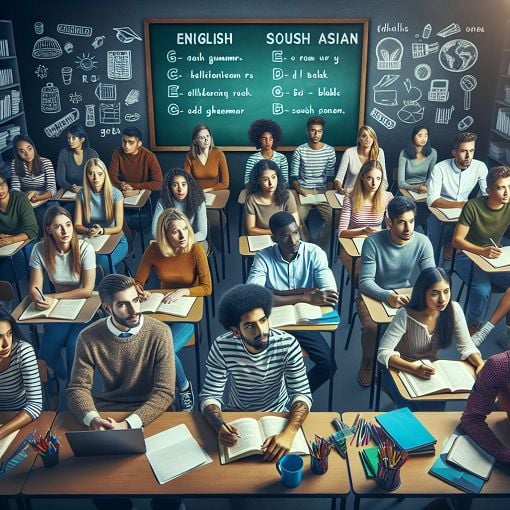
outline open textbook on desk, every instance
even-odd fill
[[[475,381],[474,373],[464,362],[449,360],[438,360],[434,362],[430,362],[430,360],[419,360],[424,364],[435,368],[437,372],[428,379],[418,377],[413,374],[406,372],[400,370],[398,374],[411,397],[417,397],[434,394],[443,393],[455,393],[470,392]]]
[[[228,447],[219,444],[219,451],[221,464],[225,464],[231,462],[250,456],[258,454],[262,455],[264,452],[260,447],[269,436],[277,435],[283,431],[287,423],[287,419],[279,416],[264,416],[258,420],[251,418],[241,418],[228,423],[237,427],[239,438],[236,446]],[[295,437],[289,453],[295,453],[301,455],[305,455],[309,453],[309,448],[301,427]]]
[[[274,307],[271,312],[270,321],[271,327],[276,328],[286,325],[295,325],[299,324],[308,325],[333,324],[338,324],[340,319],[336,310],[323,314],[321,307],[305,303],[295,303],[297,304]]]
[[[179,298],[171,303],[163,303],[163,299],[167,296],[165,294],[157,292],[152,292],[149,298],[145,301],[141,303],[141,313],[163,313],[182,317],[186,317],[191,309],[196,300],[196,297],[184,296]]]
[[[39,318],[59,319],[66,320],[72,320],[76,319],[87,300],[85,298],[79,299],[56,299],[46,296],[45,299],[51,306],[45,310],[39,310],[33,302],[26,308],[19,318],[20,321]]]
[[[510,246],[506,246],[501,248],[502,252],[498,258],[492,259],[482,256],[484,260],[486,260],[492,267],[497,268],[504,267],[510,265]]]

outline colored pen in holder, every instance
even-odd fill
[[[378,467],[376,475],[376,482],[378,486],[384,490],[393,491],[397,489],[401,484],[400,471],[402,467],[409,457],[408,453],[400,450],[390,441],[388,440],[378,446]]]
[[[310,452],[311,454],[311,469],[313,473],[318,474],[323,474],[327,472],[328,468],[328,458],[331,451],[331,444],[325,439],[316,435],[314,440],[311,444]]]
[[[40,434],[37,439],[34,432],[28,440],[37,454],[41,456],[43,463],[45,467],[53,467],[57,465],[59,461],[59,451],[60,443],[56,435],[49,430],[44,438]]]

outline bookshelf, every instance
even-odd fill
[[[19,133],[26,134],[27,130],[26,121],[22,98],[19,68],[15,45],[12,21],[6,20],[0,20],[0,173],[6,176],[10,176],[10,162],[13,156],[12,137]]]
[[[503,45],[497,82],[496,96],[494,101],[491,122],[491,128],[489,136],[489,145],[487,153],[487,163],[489,167],[500,165],[510,165],[510,20],[505,21]]]

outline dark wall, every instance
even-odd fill
[[[485,156],[502,44],[504,22],[510,15],[510,4],[504,0],[481,2],[477,0],[430,0],[426,2],[410,2],[405,0],[329,0],[311,3],[307,0],[242,2],[229,0],[220,2],[202,1],[178,2],[174,0],[152,0],[148,3],[130,0],[91,1],[77,0],[73,1],[31,2],[21,0],[3,5],[1,18],[13,20],[15,37],[21,70],[21,81],[29,132],[36,142],[40,153],[56,161],[58,153],[65,143],[65,133],[56,138],[49,138],[43,129],[76,108],[80,114],[80,123],[85,124],[85,105],[94,104],[96,125],[88,129],[92,145],[107,162],[120,137],[101,130],[121,129],[128,124],[137,125],[148,135],[144,45],[142,41],[122,42],[116,39],[113,27],[131,27],[143,40],[143,19],[148,18],[171,17],[178,18],[347,18],[366,17],[370,19],[369,34],[366,109],[366,123],[374,127],[387,156],[387,168],[396,166],[399,151],[406,143],[413,125],[402,120],[407,118],[416,119],[423,106],[423,118],[420,122],[430,126],[433,145],[437,148],[440,159],[449,156],[451,138],[457,131],[458,122],[469,114],[474,120],[469,129],[479,134],[478,157],[482,160]],[[121,124],[99,124],[99,94],[111,97],[112,90],[94,92],[100,83],[113,83],[117,86],[115,103],[120,103]],[[437,48],[457,39],[468,40],[472,45],[453,44],[442,60],[453,68],[462,64],[454,50],[465,51],[466,65],[476,56],[473,44],[478,52],[476,64],[462,72],[452,72],[440,65]],[[33,58],[32,54],[36,40],[45,36],[57,39],[63,53],[59,58],[45,60]],[[61,111],[56,113],[41,113],[41,89],[51,82],[59,88]],[[239,190],[247,153],[227,153],[231,174],[232,189]],[[428,95],[433,79],[448,80],[448,99],[444,102],[429,101]],[[460,79],[466,74],[476,77],[477,85],[471,96],[471,109],[464,111],[464,94],[460,88]],[[93,27],[92,37],[81,37],[56,32],[59,23]],[[184,153],[157,153],[163,168],[182,165]],[[395,122],[395,127],[389,129],[370,116],[374,108]],[[110,72],[128,79],[127,51],[131,60],[131,74],[129,79],[111,81],[108,76],[108,51],[119,52],[110,54]],[[412,43],[433,45],[424,50],[432,53],[422,57],[412,58]],[[71,85],[64,85],[60,69],[66,66],[74,68]],[[458,24],[460,31],[442,38],[436,33],[451,24]],[[115,121],[119,112],[108,108],[102,113],[104,121]],[[39,65],[47,67],[47,77],[39,78],[35,73]],[[45,33],[37,35],[33,27],[36,22],[43,22]],[[96,37],[105,35],[104,43],[95,49],[91,44]],[[384,75],[398,75],[393,84],[385,87]],[[335,145],[335,133],[328,132],[326,127],[325,141]],[[140,114],[140,119],[132,123],[124,121],[126,115]],[[423,65],[417,78],[414,70],[420,63],[430,65],[431,75]],[[423,30],[428,23],[432,28],[430,36],[425,40]],[[401,65],[388,63],[393,55],[401,58]],[[389,39],[380,45],[376,54],[377,44],[384,38],[398,39],[402,46]],[[436,121],[444,121],[454,105],[449,124],[441,124]],[[65,42],[72,42],[73,52],[65,52]],[[129,94],[132,89],[139,91],[138,101],[133,103],[136,93]],[[395,53],[395,44],[403,50],[403,54]],[[445,81],[436,83],[439,89],[444,88]],[[378,90],[375,99],[373,87],[379,83]],[[81,102],[71,103],[79,98],[71,93],[81,95]],[[441,98],[441,91],[435,90],[436,98]],[[96,75],[97,81],[92,82],[92,75]]]

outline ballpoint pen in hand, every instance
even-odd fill
[[[46,300],[43,294],[39,288],[37,287],[35,287],[35,289],[39,294],[42,300],[42,301],[46,301]]]
[[[226,429],[229,433],[234,434],[237,438],[242,439],[242,437],[237,433],[233,431],[229,425],[227,425],[223,420],[222,424]]]

